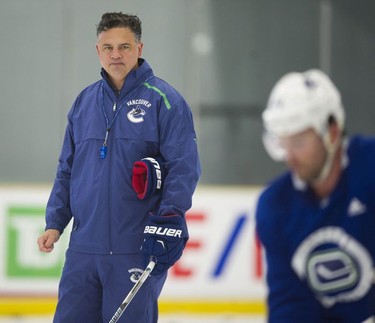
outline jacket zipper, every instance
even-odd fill
[[[112,233],[111,226],[111,205],[112,201],[111,197],[111,171],[112,167],[111,162],[111,154],[109,154],[108,159],[108,168],[109,166],[108,173],[107,185],[108,187],[108,229],[109,237],[108,235],[109,243],[109,254],[112,255],[113,253],[113,247],[112,236],[111,231]],[[114,104],[112,109],[114,112],[116,111],[117,103],[118,102],[114,101]],[[111,139],[110,138],[111,146],[113,141],[112,139]]]

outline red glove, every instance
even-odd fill
[[[148,157],[135,162],[133,165],[132,184],[133,189],[137,193],[137,197],[142,200],[146,199],[158,192],[161,192],[162,184],[165,175],[165,171],[162,164],[160,158],[154,159],[156,158]]]

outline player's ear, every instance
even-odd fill
[[[331,144],[337,141],[342,135],[340,127],[339,127],[337,122],[333,116],[330,116],[328,122],[328,126],[330,137]]]

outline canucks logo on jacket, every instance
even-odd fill
[[[146,114],[145,110],[143,110],[138,104],[137,107],[132,109],[132,110],[128,112],[127,116],[129,120],[130,121],[134,123],[139,123],[144,121],[144,118],[143,118]]]

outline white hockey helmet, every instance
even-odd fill
[[[342,131],[344,127],[345,115],[341,100],[341,96],[339,92],[328,76],[321,71],[316,69],[312,69],[302,73],[292,72],[285,75],[277,82],[272,90],[268,101],[267,106],[262,115],[265,130],[264,141],[265,146],[270,156],[276,160],[283,160],[285,157],[285,152],[278,144],[279,139],[282,137],[293,135],[308,129],[313,128],[319,135],[323,136],[327,131],[329,117],[333,117]]]

